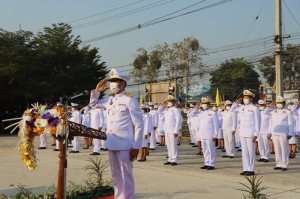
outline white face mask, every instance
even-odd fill
[[[110,88],[111,92],[116,93],[121,89],[119,88],[118,87],[118,83],[114,82],[111,82],[110,84]]]
[[[172,107],[173,105],[173,103],[169,102],[167,104],[168,107]]]
[[[246,105],[250,104],[250,99],[243,99],[244,104]]]
[[[142,109],[142,113],[145,113],[144,109],[143,111]]]
[[[276,105],[278,109],[282,109],[283,107],[283,105],[281,104],[276,104]]]
[[[205,110],[208,108],[207,104],[202,104],[202,108]]]
[[[215,111],[216,111],[216,107],[213,107],[212,110]]]
[[[226,110],[229,111],[231,107],[230,106],[226,106]]]
[[[150,110],[153,110],[153,107],[149,107]]]
[[[75,111],[75,108],[72,108],[72,111]]]
[[[266,108],[263,107],[259,107],[259,110],[262,111]]]

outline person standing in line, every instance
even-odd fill
[[[154,129],[151,129],[150,144],[150,148],[148,149],[152,150],[155,150],[156,146],[156,136],[155,132],[158,126],[158,114],[154,109],[154,103],[150,102],[149,103],[149,110],[150,110],[149,114],[151,114],[152,118],[152,128]]]
[[[299,131],[300,130],[299,127],[299,115],[297,111],[296,110],[298,109],[294,109],[293,115],[294,131],[294,135],[292,137],[289,141],[289,158],[295,158],[296,156],[297,147]],[[288,109],[291,110],[292,110],[292,106],[290,105]]]
[[[158,131],[157,128],[158,128],[159,118],[159,114],[157,113],[158,107],[159,106],[154,105],[154,110],[157,114],[157,118],[158,116],[157,123],[157,127],[155,131],[155,134],[156,144],[159,145],[161,144],[161,140],[160,136],[161,136]]]
[[[258,139],[258,145],[260,153],[260,159],[256,160],[259,162],[269,162],[270,148],[270,144],[268,136],[268,134],[270,130],[270,122],[271,118],[270,115],[266,114],[263,112],[267,106],[267,102],[263,101],[264,100],[259,100],[258,102],[261,115],[261,126],[259,135],[257,139]]]
[[[105,108],[102,108],[103,114],[103,119],[104,117],[103,122],[102,128],[101,130],[105,133],[107,133],[107,112]],[[104,151],[108,151],[107,147],[106,146],[106,140],[101,140],[101,148],[102,146],[101,150]]]
[[[151,127],[149,117],[150,117],[148,113],[147,112],[147,106],[145,105],[141,105],[140,107],[142,111],[143,115],[144,127],[144,131],[143,135],[144,135],[142,143],[142,149],[140,150],[141,154],[141,158],[137,161],[141,162],[145,162],[146,161],[146,157],[148,144],[150,140],[148,139],[150,139],[149,135],[151,131]]]
[[[194,107],[194,104],[190,104],[189,107],[186,107],[183,112],[186,114],[187,114],[187,120],[188,128],[190,133],[191,143],[190,141],[189,145],[194,145],[195,143],[194,134],[192,132],[192,126],[191,128],[192,124],[192,120],[189,114]]]
[[[224,132],[222,128],[223,122],[223,115],[221,111],[223,111],[223,109],[219,111],[218,109],[217,115],[218,113],[219,126],[217,138],[218,144],[218,148],[216,149],[221,149],[223,153],[224,151],[225,153],[224,144]]]
[[[178,150],[177,149],[178,136],[180,127],[180,122],[181,118],[180,117],[181,115],[180,110],[175,107],[176,103],[176,98],[171,95],[169,95],[167,100],[162,103],[159,108],[158,111],[159,114],[163,112],[164,112],[165,116],[165,122],[164,129],[166,136],[166,141],[168,152],[168,162],[164,163],[164,165],[167,165],[176,166],[178,162],[177,155]],[[166,108],[167,105],[170,108],[166,111],[162,110]]]
[[[242,151],[241,143],[240,138],[240,114],[238,111],[237,116],[237,124],[235,136],[235,140],[236,146],[235,148],[239,149],[236,151]]]
[[[78,108],[78,104],[74,103],[71,103],[72,109],[72,115],[70,119],[70,121],[76,123],[81,124],[81,118],[82,120],[81,112],[79,112]],[[79,153],[80,143],[79,136],[74,136],[72,142],[72,146],[73,146],[71,151],[68,153]]]
[[[146,113],[149,117],[149,126],[150,130],[148,134],[149,139],[147,139],[148,144],[147,145],[147,152],[146,154],[147,156],[150,155],[150,142],[151,142],[150,140],[151,136],[151,132],[153,128],[153,124],[152,119],[153,121],[153,116],[149,113],[150,111],[149,106],[145,105],[144,108],[144,109]]]
[[[188,115],[189,119],[190,117],[191,123],[191,128],[190,135],[192,143],[194,143],[192,147],[198,147],[197,134],[198,125],[197,120],[198,119],[196,115],[192,114],[192,113],[191,111]],[[194,116],[191,116],[192,115]]]
[[[269,107],[267,107],[264,111],[264,113],[270,115],[271,117],[271,127],[269,131],[269,137],[271,137],[272,135],[275,151],[276,167],[272,168],[275,170],[279,170],[286,171],[288,167],[289,163],[289,153],[288,148],[289,144],[289,140],[294,134],[294,128],[292,112],[288,110],[285,108],[286,104],[286,99],[281,96],[277,96],[276,101],[276,102],[271,103]],[[273,108],[275,107],[275,104],[277,108]]]
[[[165,120],[164,111],[161,111],[163,112],[159,114],[158,112],[158,126],[156,130],[156,132],[159,136],[160,140],[160,144],[157,146],[165,146],[165,137],[164,126]],[[158,106],[156,106],[157,110],[156,111],[158,110]]]
[[[180,127],[178,136],[178,140],[177,145],[179,146],[181,144],[182,130],[183,120],[183,116],[181,115]],[[178,108],[179,110],[181,109],[179,108]]]
[[[104,124],[104,117],[102,109],[99,107],[95,106],[90,112],[91,116],[91,128],[101,131],[102,131]],[[101,140],[99,139],[93,139],[94,144],[93,153],[89,154],[92,155],[100,155],[101,144]]]
[[[91,114],[88,106],[85,107],[79,111],[82,113],[82,125],[83,125],[89,128],[91,127]],[[82,149],[89,149],[89,138],[87,137],[83,137],[85,145],[86,146]]]
[[[136,160],[140,149],[142,149],[143,131],[143,116],[137,99],[132,95],[126,92],[125,88],[130,77],[124,73],[113,68],[110,73],[110,89],[113,94],[106,98],[101,100],[98,100],[101,93],[107,89],[107,84],[108,80],[106,79],[101,80],[96,87],[96,89],[91,91],[90,106],[93,108],[97,106],[107,109],[107,141],[106,139],[112,176],[115,193],[115,199],[134,199],[134,178],[132,170],[133,170],[133,161]]]
[[[234,158],[235,154],[234,136],[236,129],[236,120],[237,122],[236,113],[234,112],[230,112],[231,106],[232,106],[232,102],[228,100],[226,100],[225,105],[221,108],[219,108],[219,112],[223,119],[222,127],[224,134],[224,139],[226,152],[224,156],[221,157],[225,158],[227,157],[231,158]],[[225,111],[221,112],[221,110],[222,109]]]
[[[230,111],[240,113],[240,137],[242,148],[242,150],[243,172],[239,174],[249,176],[255,175],[255,165],[256,161],[255,146],[255,142],[258,136],[259,136],[260,128],[261,121],[259,108],[254,106],[252,102],[255,96],[252,92],[248,90],[244,90],[243,93],[244,97],[237,100],[231,107]],[[245,104],[240,106],[237,104],[241,104],[242,100]]]

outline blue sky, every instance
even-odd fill
[[[109,69],[115,67],[131,64],[133,60],[133,55],[139,47],[151,48],[158,43],[166,42],[171,43],[178,42],[189,36],[193,36],[198,39],[201,45],[208,49],[219,47],[242,42],[247,34],[256,17],[264,4],[265,0],[234,0],[227,3],[178,18],[134,31],[114,37],[90,43],[91,47],[98,47],[102,60],[106,62]],[[34,30],[49,26],[53,23],[68,22],[100,13],[123,6],[127,4],[137,2],[130,6],[83,20],[70,23],[74,26],[105,18],[160,1],[161,0],[146,0],[138,2],[139,0],[53,0],[49,1],[33,0],[28,1],[18,0],[0,1],[0,28],[10,31],[17,31],[20,23],[23,30]],[[112,33],[142,24],[146,22],[195,3],[200,2],[200,0],[166,0],[160,2],[165,4],[157,7],[117,19],[82,28],[74,29],[73,35],[80,35],[83,41]],[[248,36],[246,41],[274,35],[275,29],[275,0],[267,0],[258,18]],[[283,14],[284,30],[286,34],[295,33],[300,32],[300,28],[291,15],[283,2]],[[300,21],[300,0],[284,0],[299,23]],[[197,5],[180,13],[179,14],[212,4],[222,0],[207,0]],[[220,55],[210,56],[210,65],[218,65]],[[249,54],[246,49],[239,51],[238,56],[243,56]],[[223,56],[223,60],[232,58],[235,53]],[[116,68],[120,70],[130,70],[132,66]],[[293,39],[290,43],[299,43],[300,39]],[[208,77],[206,77],[203,83],[208,84]],[[211,61],[216,59],[215,63]]]

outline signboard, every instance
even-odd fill
[[[267,87],[266,90],[266,101],[273,101],[273,91],[272,87]]]
[[[299,91],[297,90],[286,90],[288,91],[284,91],[284,95],[283,97],[287,99],[286,103],[288,104],[293,103],[293,104],[298,102],[299,100]]]
[[[209,92],[207,91],[210,89],[210,85],[191,85],[193,86],[189,86],[189,90],[188,95],[189,96],[193,97],[201,95],[203,93]],[[184,86],[182,94],[183,92],[184,96],[186,93],[186,89]]]

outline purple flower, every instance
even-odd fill
[[[48,121],[49,126],[52,126],[58,123],[59,122],[59,118],[57,117],[55,118],[50,118]]]
[[[32,109],[31,112],[31,114],[34,114],[34,112],[38,112],[38,109]]]
[[[54,106],[50,105],[45,109],[48,110],[53,109]]]
[[[35,116],[34,118],[33,116],[30,120],[30,123],[34,123],[36,120]]]
[[[51,117],[51,115],[48,111],[47,113],[41,116],[41,119],[47,119]]]
[[[33,123],[30,121],[26,121],[26,125],[29,127],[33,128],[34,127],[34,123]]]

